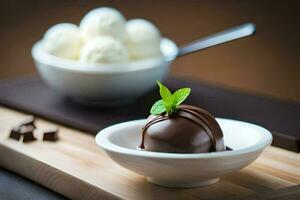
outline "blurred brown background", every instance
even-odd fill
[[[287,101],[300,102],[300,53],[300,28],[299,24],[300,14],[300,1],[263,1],[259,0],[223,1],[197,1],[193,0],[181,1],[177,0],[161,1],[144,0],[102,1],[90,1],[84,0],[74,1],[42,0],[38,1],[32,0],[0,0],[0,21],[1,25],[0,38],[1,42],[0,49],[0,79],[32,74],[36,73],[30,54],[30,50],[33,43],[41,38],[44,32],[52,25],[62,22],[70,22],[78,24],[82,16],[90,9],[101,6],[111,6],[121,10],[127,19],[140,17],[148,19],[158,26],[164,36],[171,38],[180,45],[221,30],[238,25],[245,22],[254,22],[257,26],[257,34],[253,37],[246,38],[213,48],[178,59],[172,66],[172,74],[235,90],[271,97]]]

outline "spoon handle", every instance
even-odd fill
[[[183,46],[179,48],[178,56],[182,56],[210,47],[223,43],[251,35],[255,33],[255,25],[251,23],[248,23],[229,29],[226,30],[201,39],[195,41],[189,44]]]

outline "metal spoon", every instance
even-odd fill
[[[179,50],[177,54],[177,57],[186,55],[200,50],[220,44],[234,40],[244,37],[252,35],[255,33],[255,25],[251,23],[246,23],[239,26],[229,29],[198,40],[192,42],[179,48]]]

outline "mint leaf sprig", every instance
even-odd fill
[[[169,89],[158,81],[157,82],[159,89],[160,95],[162,99],[161,99],[156,102],[155,102],[150,111],[151,114],[154,115],[159,115],[165,112],[169,115],[173,114],[177,109],[180,104],[189,96],[191,89],[189,88],[183,88],[178,90],[174,93],[172,94]]]

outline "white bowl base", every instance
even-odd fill
[[[216,178],[202,181],[188,182],[179,182],[167,181],[158,179],[154,179],[150,177],[147,177],[147,181],[153,184],[162,186],[172,188],[189,188],[200,187],[209,185],[217,183],[219,180],[219,178]]]

